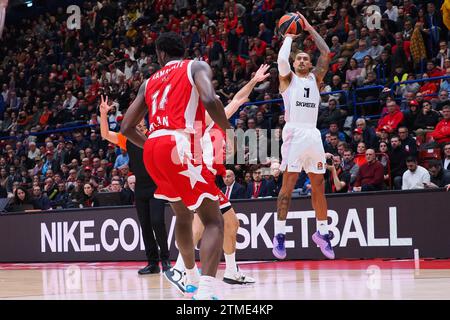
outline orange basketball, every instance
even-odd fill
[[[293,34],[297,35],[298,34],[302,31],[303,27],[303,22],[297,14],[291,13],[289,13],[282,16],[279,21],[278,24],[279,33],[282,35],[289,34]]]

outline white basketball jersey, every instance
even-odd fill
[[[293,72],[290,84],[286,90],[282,93],[285,109],[285,121],[288,123],[294,123],[302,125],[302,124],[306,127],[316,127],[320,100],[320,94],[314,73],[309,73],[307,77],[299,77],[295,74]]]

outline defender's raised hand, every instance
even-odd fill
[[[112,105],[109,105],[108,102],[108,96],[103,97],[103,95],[101,95],[101,102],[99,107],[101,115],[102,114],[107,115],[108,113],[111,109]]]

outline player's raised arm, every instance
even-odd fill
[[[280,92],[286,90],[290,83],[292,76],[290,63],[289,59],[291,51],[292,42],[298,35],[286,34],[281,48],[279,52],[277,61],[279,74],[280,86]]]
[[[316,78],[318,85],[320,85],[328,70],[330,61],[330,50],[328,46],[325,41],[319,34],[309,23],[303,15],[298,12],[297,13],[301,19],[302,19],[305,31],[308,31],[311,35],[316,45],[320,52],[320,55],[316,66],[313,72]]]
[[[270,67],[270,65],[262,64],[255,74],[255,76],[243,87],[236,93],[232,100],[225,108],[225,113],[228,120],[237,110],[238,110],[240,106],[247,102],[250,94],[256,85],[260,82],[265,80],[271,74],[266,73]],[[212,120],[208,113],[206,115],[206,124],[209,125]]]
[[[109,131],[108,118],[108,113],[111,109],[111,107],[108,103],[108,95],[104,98],[102,94],[101,98],[101,102],[99,107],[100,113],[100,127],[101,137],[106,140],[116,145],[118,144],[118,133],[113,131]]]
[[[209,65],[202,61],[197,61],[193,63],[191,70],[193,79],[199,93],[200,98],[204,105],[206,110],[214,122],[225,131],[231,128],[231,126],[226,117],[222,102],[216,96],[214,88],[212,84],[212,71]]]
[[[145,94],[145,87],[146,81],[141,86],[137,95],[135,99],[130,106],[125,114],[121,127],[121,133],[125,136],[134,144],[139,147],[143,148],[147,138],[144,133],[138,130],[137,126],[144,117],[147,111],[144,94]]]

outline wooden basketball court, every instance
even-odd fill
[[[228,285],[218,280],[220,299],[251,300],[355,299],[379,299],[383,300],[410,299],[450,299],[450,260],[404,260],[400,261],[366,260],[349,261],[343,260],[330,261],[240,262],[240,269],[257,280],[256,284],[245,286]],[[139,276],[136,271],[145,264],[136,262],[120,262],[118,263],[86,263],[0,264],[0,299],[78,299],[138,300],[183,299],[179,292],[168,283],[162,274],[157,275]],[[218,277],[222,277],[225,265],[221,264]]]

